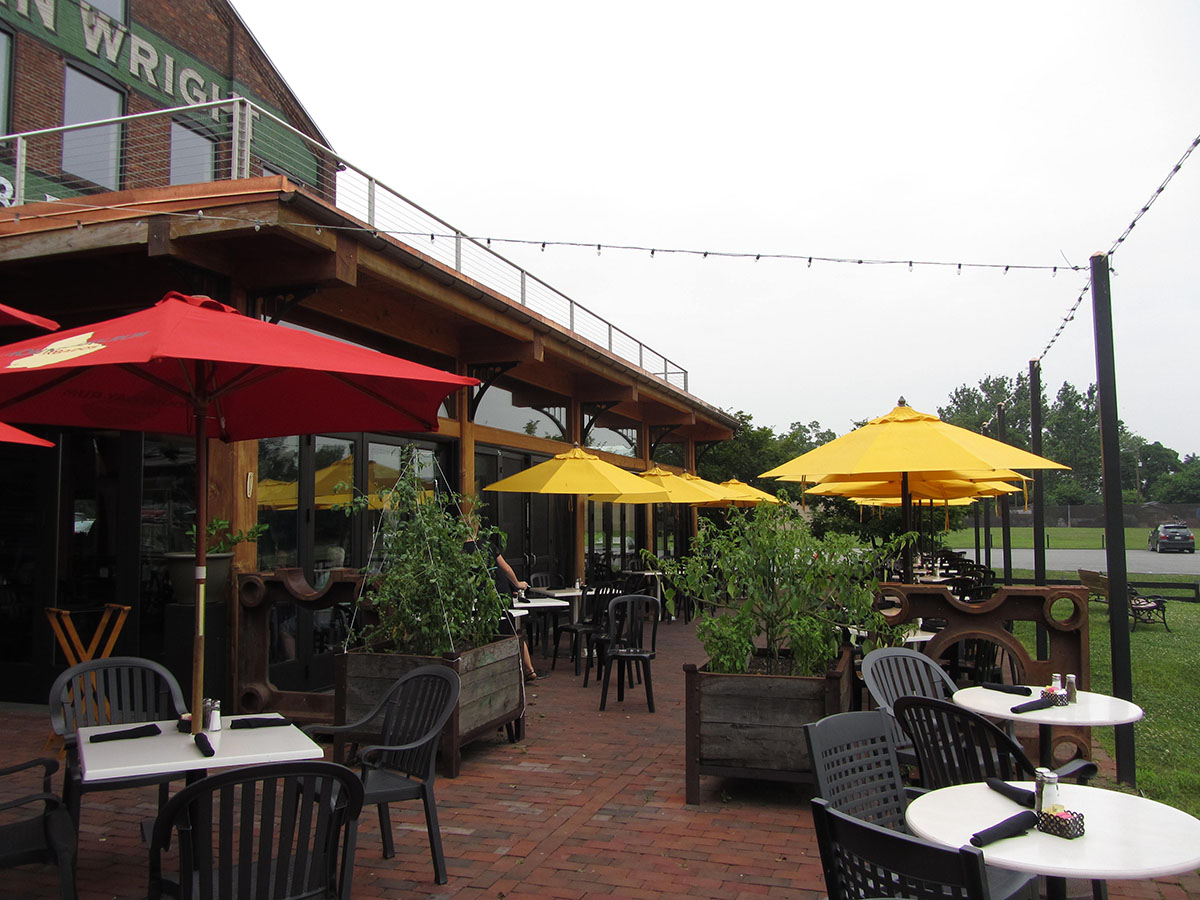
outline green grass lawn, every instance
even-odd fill
[[[1048,528],[1045,532],[1047,549],[1104,549],[1104,529],[1079,527],[1068,528]],[[945,546],[955,548],[973,548],[975,544],[975,532],[973,527],[960,529],[946,533],[944,537]],[[1033,549],[1033,527],[1014,527],[1009,529],[1013,549]],[[1126,549],[1146,549],[1149,528],[1125,528]],[[1002,547],[1002,532],[998,525],[991,526],[992,547]],[[980,535],[981,547],[984,533],[981,528]]]
[[[1133,700],[1145,710],[1145,718],[1135,725],[1135,750],[1138,788],[1144,795],[1200,816],[1200,745],[1195,736],[1200,733],[1200,678],[1192,667],[1200,655],[1200,604],[1178,601],[1169,602],[1167,616],[1172,631],[1168,632],[1160,625],[1140,626],[1130,634]],[[1090,603],[1091,686],[1094,691],[1112,693],[1110,629],[1106,609],[1098,603]],[[1094,728],[1092,737],[1111,754],[1115,754],[1113,728]],[[1153,576],[1159,580],[1195,581],[1195,576]],[[1074,572],[1047,572],[1048,578],[1072,578]],[[1014,577],[1033,577],[1030,571],[1014,571]],[[1032,634],[1028,636],[1027,646],[1032,646]]]

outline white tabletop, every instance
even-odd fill
[[[231,730],[228,724],[236,718],[281,717],[272,712],[259,716],[227,716],[222,719],[224,727],[216,732],[207,732],[216,752],[212,757],[205,757],[197,747],[191,734],[178,732],[176,720],[158,722],[161,734],[138,738],[92,743],[89,739],[92,734],[121,730],[135,726],[119,725],[90,726],[78,728],[78,750],[84,780],[88,782],[280,761],[323,758],[323,749],[294,725]]]
[[[570,603],[566,600],[542,597],[528,597],[525,601],[514,600],[512,606],[513,610],[537,610],[570,609]]]
[[[1077,691],[1077,703],[1014,714],[1010,709],[1015,705],[1040,698],[1041,686],[1031,686],[1032,694],[1026,697],[976,686],[956,691],[952,697],[953,703],[985,716],[1044,725],[1079,726],[1101,726],[1127,724],[1143,719],[1144,712],[1139,706],[1123,699],[1086,691]]]
[[[1181,810],[1142,797],[1064,782],[1060,786],[1060,801],[1067,809],[1084,814],[1084,836],[1068,840],[1032,829],[1023,836],[1003,839],[980,848],[988,865],[1051,876],[1097,879],[1142,879],[1168,875],[1200,868],[1200,821]],[[906,822],[914,835],[952,848],[969,844],[972,835],[1025,809],[979,782],[930,791],[912,800],[906,811]],[[1032,791],[1033,782],[1011,782]]]
[[[530,588],[529,591],[536,594],[558,599],[566,599],[577,598],[582,595],[582,588],[572,587],[566,587],[562,588]]]

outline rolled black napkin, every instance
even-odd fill
[[[1035,795],[1033,791],[1016,787],[999,778],[989,777],[985,779],[987,786],[1017,803],[1030,809],[1035,806]]]
[[[264,717],[254,717],[250,718],[241,718],[230,721],[228,727],[234,729],[247,729],[269,727],[286,726],[292,724],[290,720],[286,718]]]
[[[1032,696],[1032,689],[1027,686],[985,682],[981,685],[985,689],[1019,695],[1028,696]]]
[[[202,754],[207,757],[213,757],[216,752],[211,743],[207,734],[201,732],[194,735],[194,740],[196,745]]]
[[[970,838],[970,843],[978,848],[1002,839],[1023,834],[1036,827],[1038,820],[1038,815],[1031,810],[1025,810],[975,834]]]
[[[1052,697],[1045,697],[1012,706],[1010,710],[1013,713],[1021,713],[1038,710],[1051,708],[1057,705]]]
[[[157,724],[150,723],[120,730],[95,734],[89,737],[89,741],[94,743],[150,736],[160,734],[161,730]]]

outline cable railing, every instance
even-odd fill
[[[82,207],[104,205],[82,199],[107,192],[280,174],[362,223],[365,230],[390,236],[619,357],[669,385],[689,391],[687,370],[541,279],[411,201],[392,188],[298,130],[272,112],[242,97],[226,100],[0,136],[0,206],[16,206],[44,200],[73,201]]]

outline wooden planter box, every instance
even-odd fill
[[[834,668],[823,677],[715,674],[685,663],[685,706],[686,800],[690,805],[700,802],[700,775],[811,783],[813,778],[803,726],[826,716],[850,710],[854,675],[851,646],[845,645]]]
[[[505,725],[510,742],[522,739],[524,730],[524,686],[517,637],[508,636],[484,646],[464,651],[457,656],[425,657],[383,652],[352,651],[338,655],[335,661],[335,724],[343,724],[354,721],[370,712],[381,696],[399,677],[416,667],[429,664],[450,666],[458,673],[461,683],[459,702],[444,731],[440,750],[441,768],[446,777],[457,777],[461,766],[461,748],[477,738]]]

